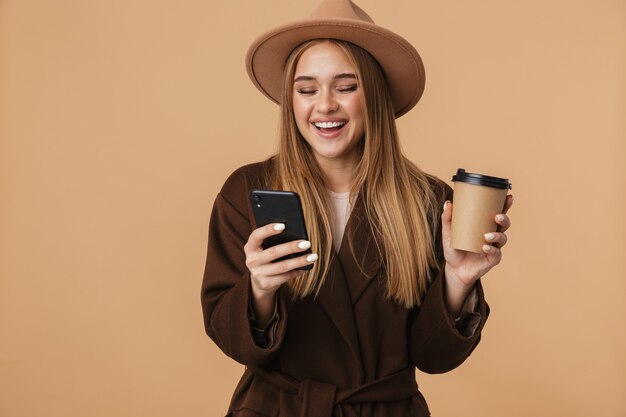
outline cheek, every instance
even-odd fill
[[[350,117],[353,120],[359,125],[359,130],[363,129],[364,119],[363,109],[362,108],[360,99],[356,98],[358,99],[352,100],[347,104]]]
[[[293,109],[296,120],[298,122],[301,120],[307,119],[308,117],[307,113],[306,104],[300,100],[294,97],[293,102]]]
[[[344,105],[351,117],[351,118],[360,120],[363,119],[363,113],[361,103],[361,99],[357,94],[348,100]]]

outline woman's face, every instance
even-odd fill
[[[334,161],[356,165],[360,157],[358,145],[364,135],[364,117],[361,105],[361,95],[355,69],[341,49],[332,43],[323,42],[314,45],[304,51],[296,65],[293,88],[293,108],[297,126],[301,134],[311,147],[318,162],[324,165]]]

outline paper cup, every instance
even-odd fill
[[[486,242],[484,236],[487,233],[496,231],[495,215],[502,213],[508,191],[512,186],[508,179],[488,176],[480,174],[468,173],[463,169],[458,169],[457,174],[453,176],[454,188],[451,247],[478,253],[483,253],[482,247]]]

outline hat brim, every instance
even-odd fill
[[[413,46],[402,37],[380,26],[355,20],[326,18],[322,20],[311,19],[285,25],[267,32],[256,40],[249,48],[246,58],[246,65],[249,76],[257,88],[272,101],[280,103],[281,98],[284,66],[292,50],[306,41],[314,39],[335,39],[347,41],[359,46],[368,51],[379,63],[383,69],[390,90],[396,118],[408,112],[419,100],[424,90],[425,75],[422,60]]]

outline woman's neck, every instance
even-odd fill
[[[354,179],[356,166],[356,161],[342,160],[341,161],[335,160],[326,160],[320,161],[318,160],[320,167],[325,178],[328,189],[338,193],[347,192],[351,190]]]

